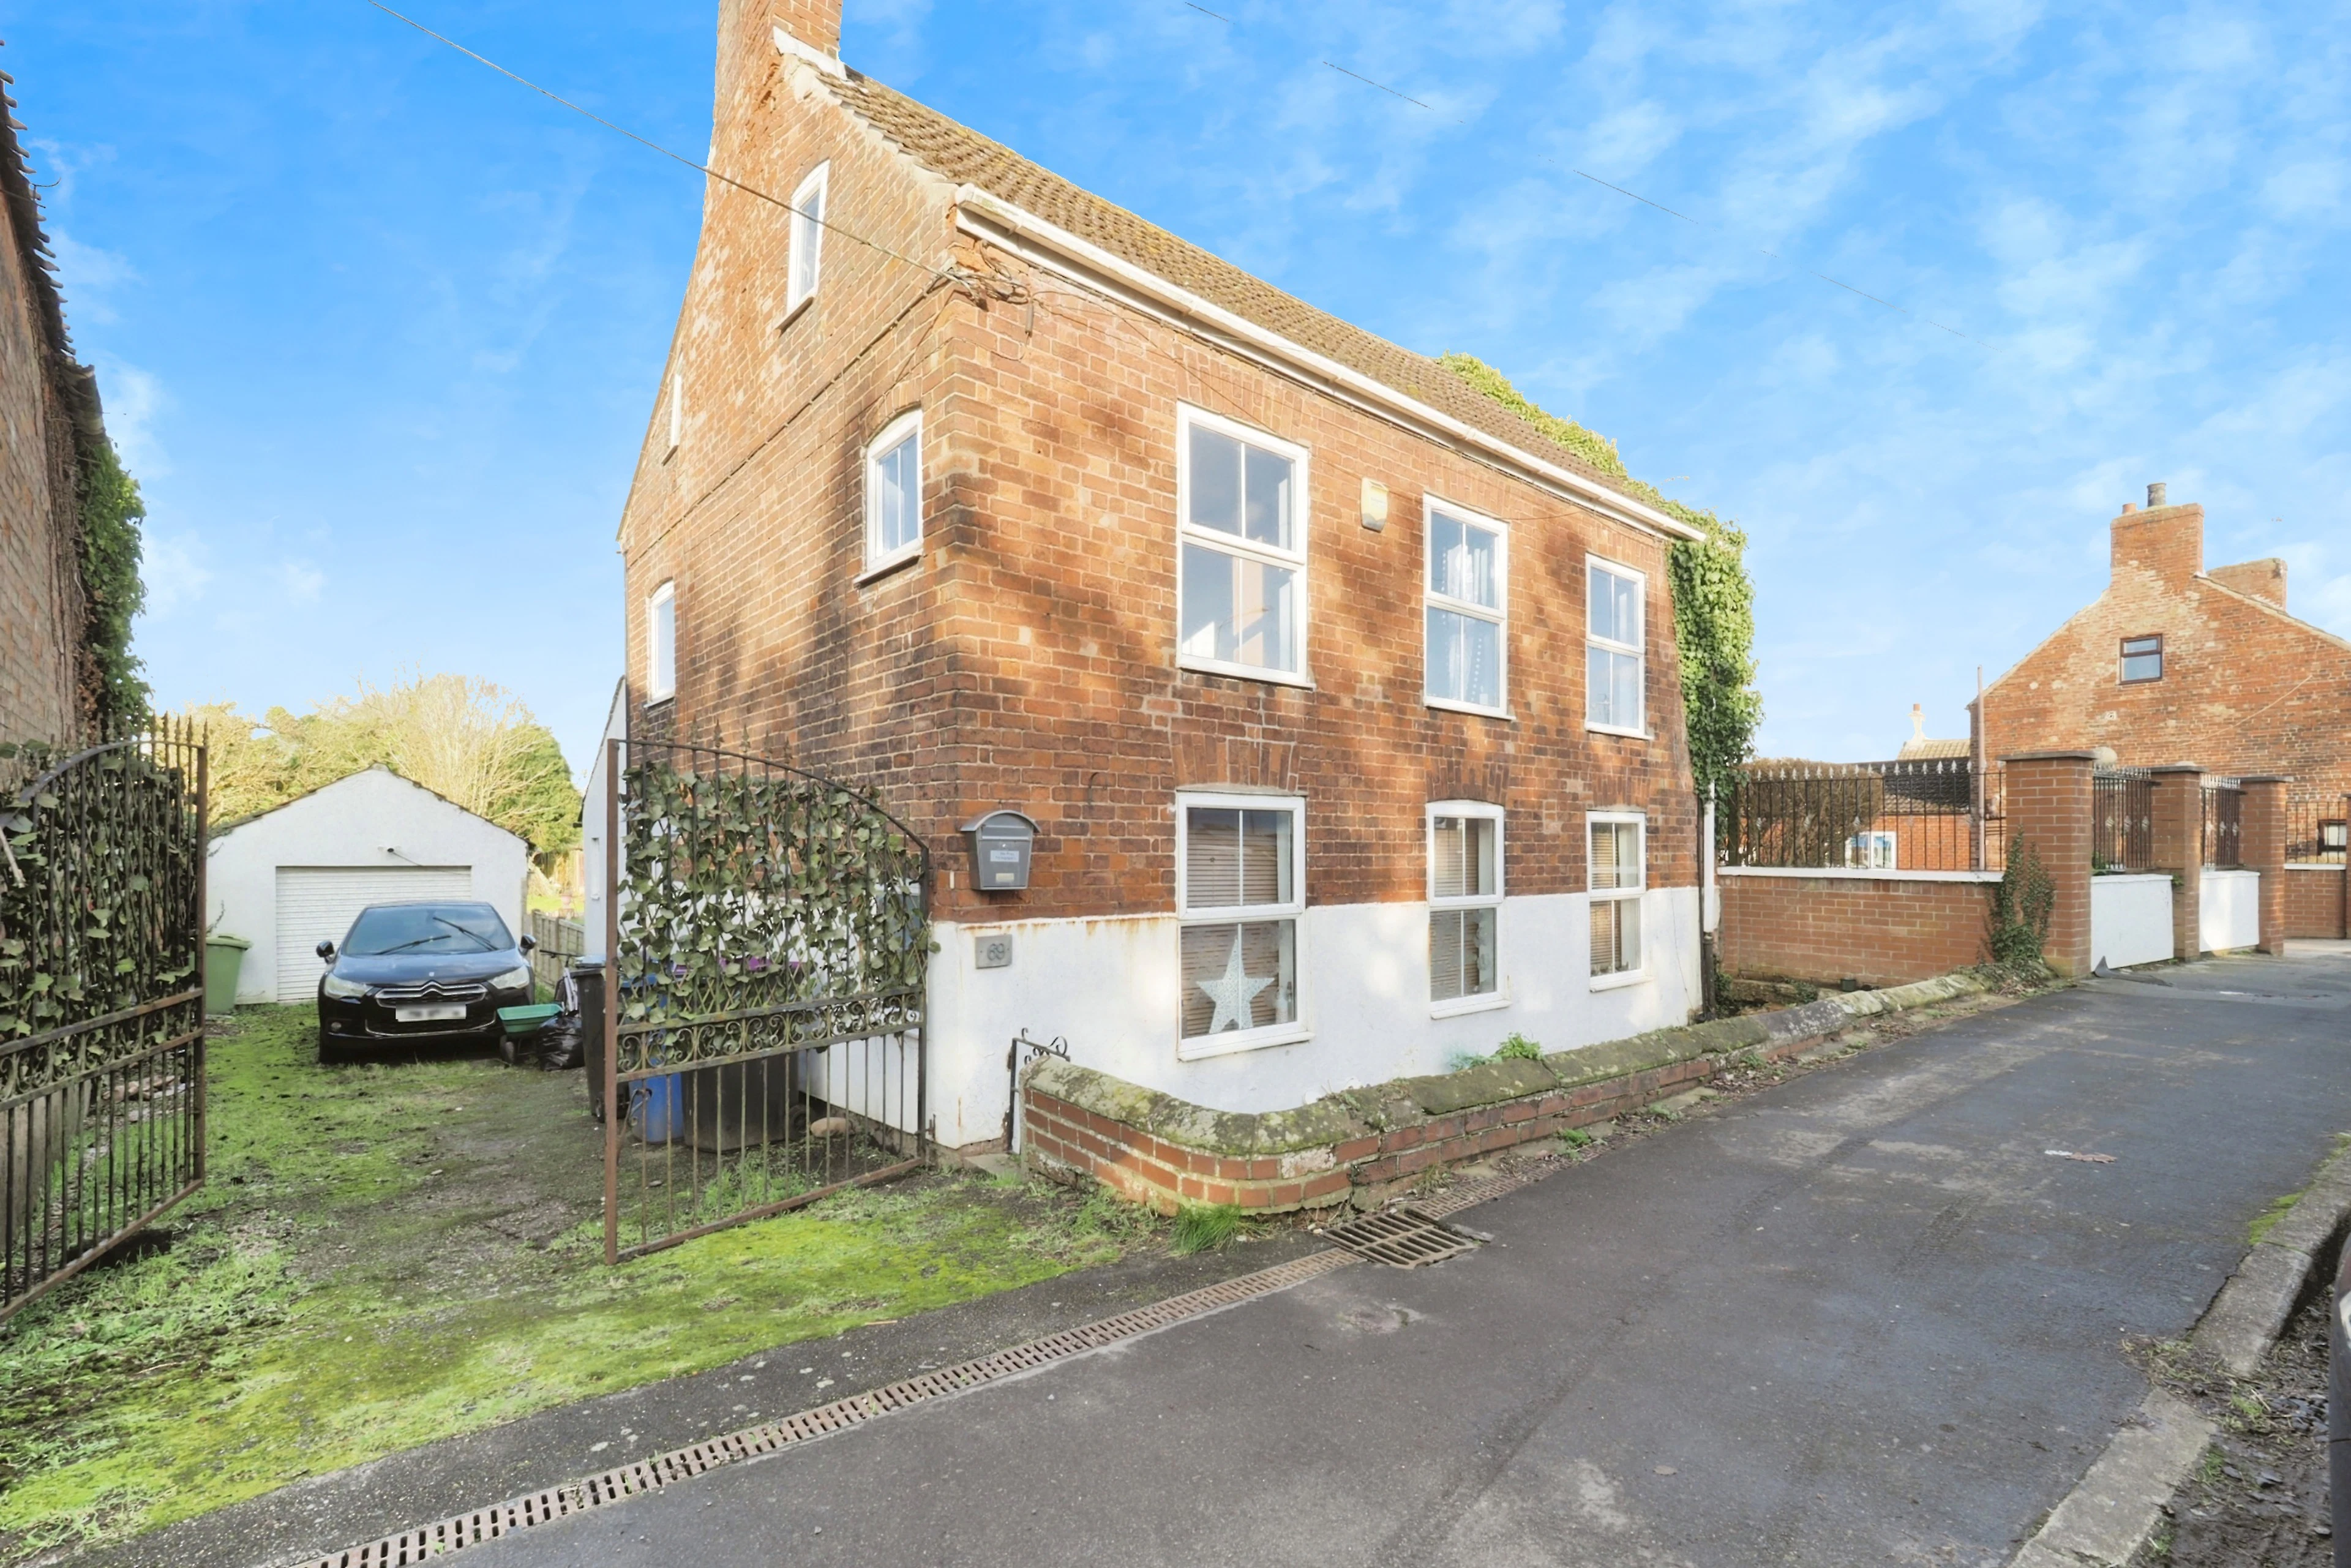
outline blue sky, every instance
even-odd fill
[[[1887,756],[1923,701],[1933,733],[1963,734],[1963,701],[2103,585],[2106,519],[2153,478],[2208,507],[2208,562],[2283,555],[2299,613],[2351,635],[2351,6],[2186,4],[1589,6],[1541,0],[1217,0],[1209,13],[1175,0],[851,0],[843,53],[859,67],[1311,300],[1417,350],[1479,353],[1541,402],[1615,438],[1634,472],[1750,529],[1770,755]],[[582,765],[621,660],[614,528],[693,253],[702,180],[350,0],[0,0],[0,67],[14,74],[82,355],[99,365],[111,426],[150,497],[149,609],[136,637],[161,699],[298,707],[413,668],[485,675],[521,693]],[[715,4],[413,0],[413,15],[680,152],[706,148]],[[1689,222],[1601,188],[1576,169],[1642,193]]]

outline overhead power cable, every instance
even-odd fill
[[[959,284],[967,281],[956,273],[923,263],[829,219],[807,214],[782,198],[709,167],[596,114],[377,0],[365,0],[370,5],[579,115],[728,186],[750,195],[945,282]]]

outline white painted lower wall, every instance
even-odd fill
[[[2172,921],[2174,889],[2169,873],[2136,873],[2094,876],[2091,883],[2091,948],[2094,962],[2117,967],[2168,960],[2175,956]]]
[[[1501,913],[1501,1004],[1488,1009],[1435,1019],[1428,998],[1426,904],[1397,903],[1309,907],[1302,934],[1301,1005],[1309,1040],[1189,1061],[1177,1061],[1179,922],[1168,915],[936,925],[928,995],[929,1104],[942,1143],[958,1146],[1000,1137],[1010,1096],[1006,1054],[1017,1031],[1040,1040],[1066,1036],[1074,1062],[1221,1111],[1260,1112],[1295,1107],[1338,1090],[1447,1070],[1456,1055],[1488,1053],[1514,1030],[1556,1051],[1686,1022],[1701,1002],[1698,944],[1699,889],[1656,889],[1644,895],[1645,967],[1637,982],[1609,976],[1596,991],[1589,976],[1589,902],[1583,894],[1507,897]],[[977,936],[1009,933],[1014,946],[1010,967],[980,971],[974,964]]]
[[[2260,936],[2259,913],[2260,873],[2252,870],[2220,870],[2207,866],[2202,872],[2199,915],[2202,949],[2209,951],[2255,947]]]

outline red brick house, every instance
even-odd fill
[[[2150,485],[2147,510],[2126,504],[2111,524],[2111,576],[2106,591],[1985,689],[1978,719],[1988,757],[2051,749],[2106,748],[2126,767],[2156,767],[2188,762],[2221,776],[2289,777],[2288,860],[2342,865],[2346,793],[2351,790],[2351,643],[2295,617],[2288,609],[2286,563],[2269,559],[2205,568],[2201,506],[2168,504],[2165,486]],[[2341,877],[2289,877],[2295,935],[2341,935]]]
[[[1328,316],[841,64],[838,0],[722,5],[713,167],[789,204],[715,182],[670,360],[623,517],[632,734],[722,734],[874,791],[938,853],[928,1034],[940,1140],[968,1146],[1001,1131],[1009,1037],[1067,1035],[1077,1062],[1221,1110],[1270,1111],[1489,1051],[1515,1030],[1554,1051],[1684,1021],[1698,1000],[1697,831],[1665,566],[1669,543],[1692,533],[1436,363]],[[996,810],[1035,821],[1031,883],[1018,894],[980,891],[958,828]]]
[[[77,458],[84,444],[104,439],[94,373],[75,361],[41,225],[39,199],[26,165],[8,100],[0,105],[0,741],[75,742],[95,720],[97,689],[84,644],[86,606],[80,572]]]

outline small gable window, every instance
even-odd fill
[[[904,415],[888,425],[869,449],[866,468],[867,571],[873,572],[917,555],[921,543],[921,485],[920,464],[921,415],[919,409]]]
[[[647,601],[647,670],[645,701],[661,702],[675,695],[675,651],[676,627],[674,581],[666,581],[654,590]]]
[[[2163,676],[2163,638],[2158,634],[2123,639],[2121,643],[2120,679],[2125,684],[2158,681]]]
[[[791,200],[787,314],[794,313],[816,293],[819,285],[829,180],[829,163],[820,164],[800,185]]]

